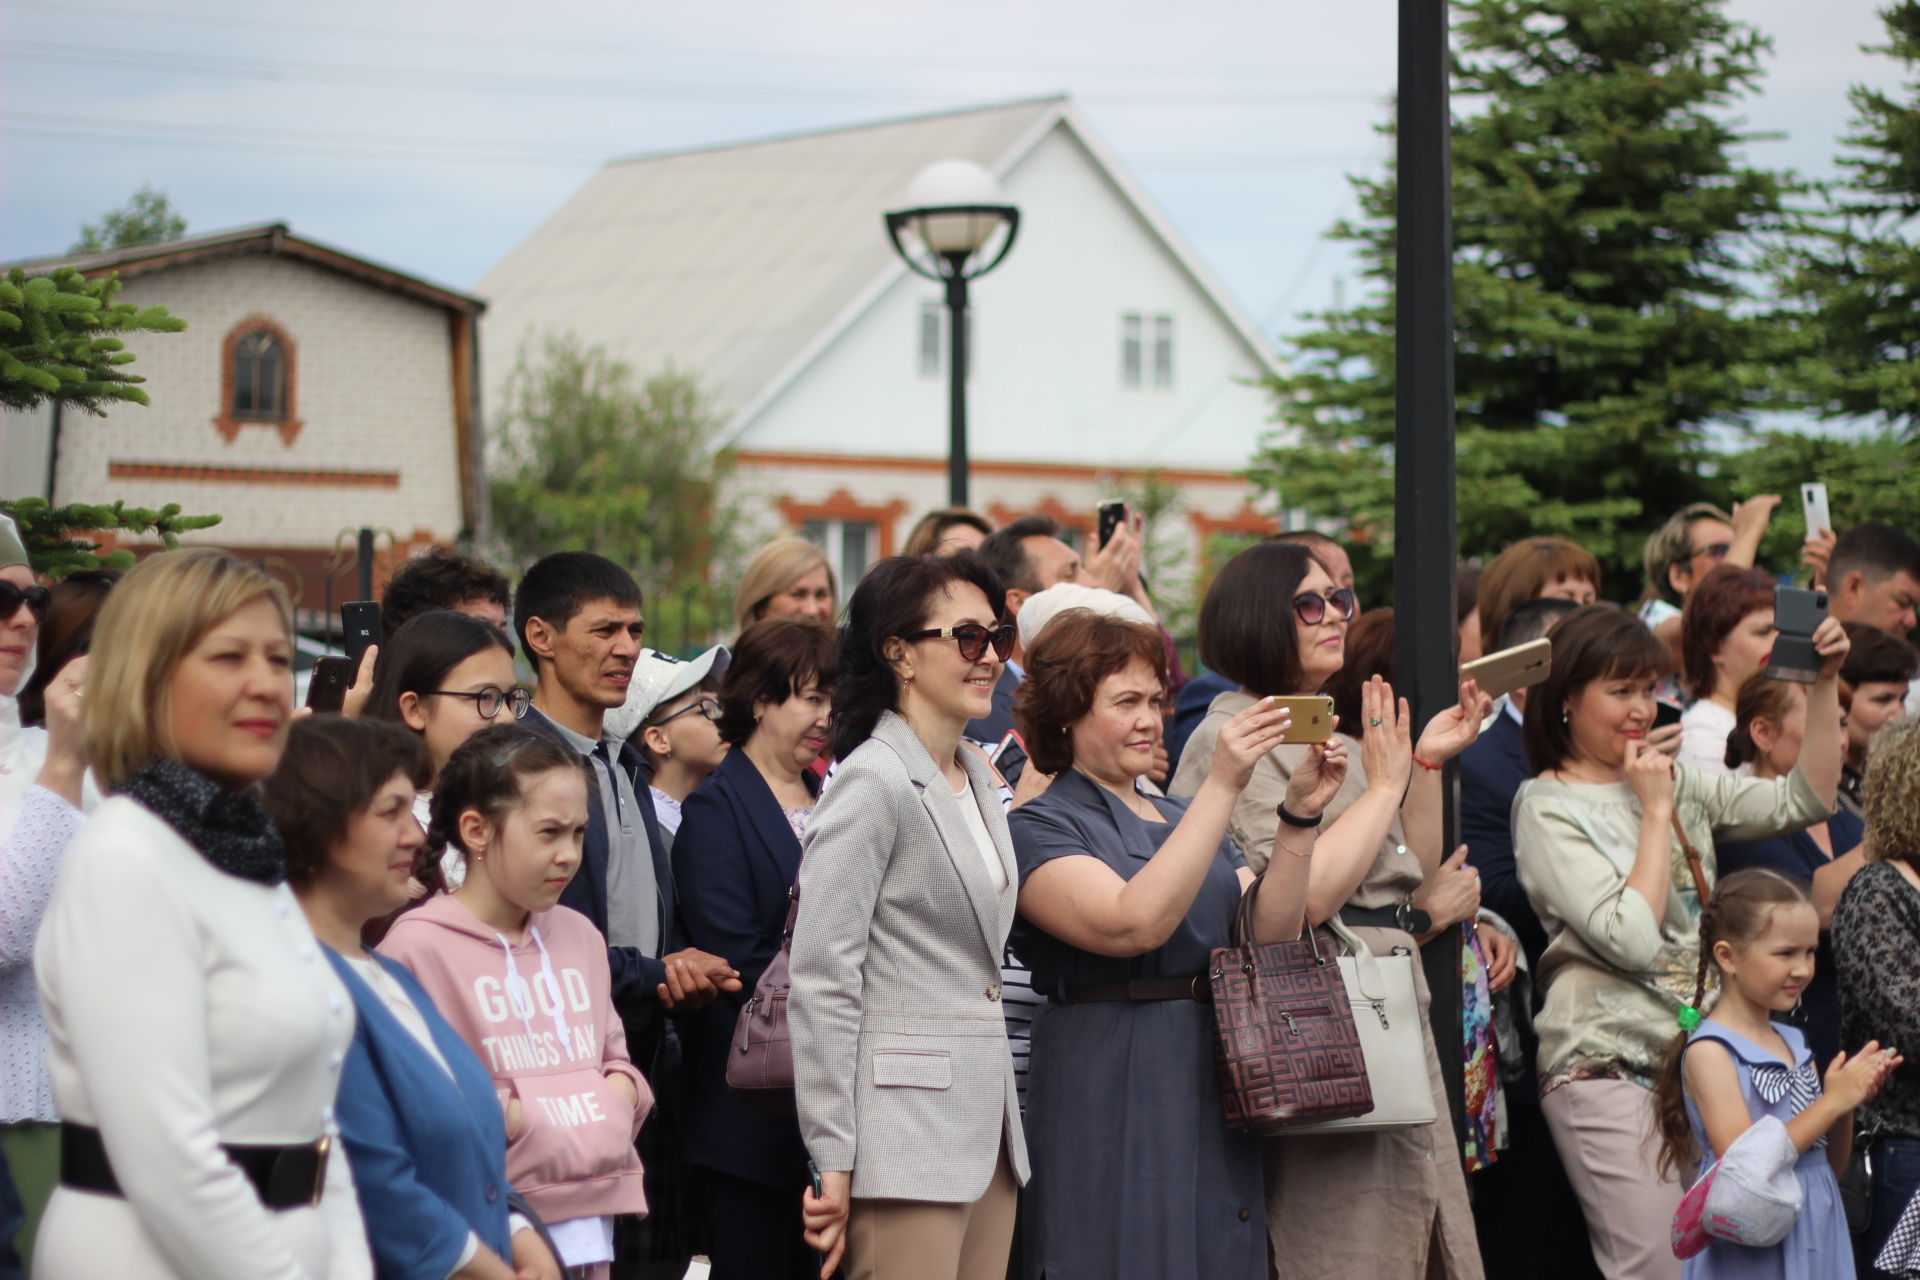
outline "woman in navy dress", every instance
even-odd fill
[[[1009,815],[1021,881],[1014,946],[1048,1000],[1034,1021],[1026,1124],[1034,1171],[1024,1199],[1026,1274],[1054,1280],[1259,1280],[1267,1274],[1259,1140],[1225,1127],[1214,1058],[1211,1009],[1200,1001],[1211,949],[1227,945],[1238,902],[1256,881],[1225,833],[1232,808],[1258,760],[1281,741],[1288,715],[1264,698],[1224,726],[1210,775],[1190,802],[1146,794],[1135,784],[1152,766],[1166,699],[1165,648],[1152,627],[1075,611],[1054,621],[1031,649],[1015,715],[1026,737],[1033,767],[1054,777],[1047,790]],[[1267,871],[1255,891],[1254,933],[1262,943],[1297,936],[1302,926],[1309,860],[1321,811],[1346,774],[1345,748],[1333,742],[1314,749],[1292,779]]]

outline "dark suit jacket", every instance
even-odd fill
[[[1015,693],[1022,681],[1010,665],[1004,667],[992,692],[992,709],[987,716],[968,722],[963,735],[968,738],[992,747],[1015,728],[1012,711]]]
[[[1547,937],[1518,878],[1511,824],[1513,799],[1522,783],[1535,775],[1527,760],[1522,729],[1503,708],[1493,724],[1459,757],[1462,840],[1469,846],[1468,862],[1480,872],[1482,904],[1512,923],[1535,974]]]
[[[650,956],[633,947],[608,945],[613,998],[628,1031],[630,1059],[649,1074],[663,1031],[657,988],[665,979],[665,967],[659,956]],[[602,810],[598,784],[589,789],[589,824],[585,837],[581,867],[560,898],[560,903],[585,914],[604,935],[608,926],[607,880],[610,841],[607,815]],[[616,761],[631,780],[655,875],[662,954],[680,949],[672,869],[657,821],[639,753],[623,744]],[[559,727],[537,709],[529,708],[522,725],[573,748]]]
[[[778,951],[802,850],[786,817],[761,773],[742,751],[735,748],[685,802],[673,850],[682,920],[690,946],[725,957],[741,974],[743,989],[686,1016],[680,1024],[685,1046],[686,1123],[684,1149],[687,1161],[763,1184],[797,1189],[803,1184],[806,1155],[796,1119],[773,1119],[747,1108],[725,1084],[725,1069],[739,1010]]]
[[[1186,680],[1175,697],[1174,711],[1167,733],[1167,744],[1173,768],[1177,769],[1180,757],[1190,736],[1204,719],[1213,700],[1218,694],[1236,689],[1237,685],[1226,677],[1210,672]]]

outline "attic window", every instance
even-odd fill
[[[292,445],[302,425],[296,414],[296,347],[285,329],[269,317],[256,315],[245,318],[229,330],[223,345],[219,413],[213,423],[229,444],[236,440],[243,426],[258,425],[277,428],[284,444]]]

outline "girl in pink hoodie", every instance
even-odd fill
[[[580,864],[590,781],[577,756],[551,740],[512,724],[483,729],[452,753],[436,786],[429,846],[457,848],[467,857],[469,872],[456,893],[434,897],[396,922],[379,949],[407,966],[491,1072],[506,1115],[508,1179],[548,1224],[569,1273],[579,1280],[605,1280],[612,1260],[612,1216],[646,1213],[641,1163],[632,1143],[653,1102],[647,1082],[627,1059],[624,1031],[612,1005],[605,940],[586,917],[556,902]]]

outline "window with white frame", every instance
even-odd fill
[[[1124,389],[1137,389],[1148,386],[1158,389],[1170,389],[1174,383],[1174,325],[1172,315],[1128,312],[1121,314],[1120,383]]]
[[[839,581],[842,597],[851,592],[852,585],[859,582],[874,559],[878,545],[878,528],[872,521],[823,519],[805,521],[801,528],[802,535],[819,546],[834,569]]]
[[[1152,363],[1152,380],[1154,388],[1167,389],[1172,387],[1174,379],[1173,318],[1164,314],[1154,316]]]
[[[1137,313],[1124,313],[1121,318],[1120,380],[1123,388],[1136,388],[1141,385],[1143,368],[1143,317]]]

